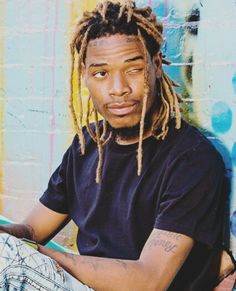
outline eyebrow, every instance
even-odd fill
[[[139,60],[144,60],[144,57],[140,55],[141,56],[136,56],[132,58],[125,60],[124,63],[128,63],[133,62]],[[100,67],[108,65],[107,63],[93,63],[89,65],[89,68],[94,67]]]
[[[134,62],[132,61],[140,60],[144,60],[144,57],[140,55],[141,56],[137,56],[133,58],[125,60],[125,63]]]

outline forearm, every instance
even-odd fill
[[[14,236],[18,238],[26,238],[31,240],[35,240],[35,237],[33,229],[30,225],[24,224],[7,224],[5,225],[0,225],[0,233],[7,233]]]
[[[40,252],[51,257],[59,263],[59,265],[76,278],[85,284],[97,291],[116,291],[120,290],[127,291],[133,290],[137,291],[142,290],[155,290],[148,284],[151,284],[148,279],[148,272],[145,272],[143,265],[140,261],[124,260],[114,259],[83,256],[59,252],[40,246]]]

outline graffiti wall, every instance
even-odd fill
[[[236,104],[235,100],[236,90],[236,53],[235,49],[236,41],[234,37],[236,25],[236,2],[229,0],[216,2],[214,1],[179,1],[152,1],[152,5],[157,15],[161,15],[165,26],[165,43],[163,47],[163,51],[169,58],[172,62],[172,66],[166,69],[174,79],[176,79],[181,85],[179,91],[183,97],[184,103],[184,118],[201,128],[205,134],[216,147],[223,156],[227,169],[227,174],[230,180],[230,191],[228,215],[226,219],[229,223],[229,231],[230,245],[236,255],[236,247],[235,243],[236,229],[235,225],[236,213],[236,206],[235,199],[236,189],[235,178],[236,125],[233,121],[236,113]]]
[[[93,8],[97,1],[63,0],[42,0],[38,1],[22,0],[0,1],[0,213],[12,219],[19,221],[29,211],[45,189],[50,175],[58,164],[74,133],[68,107],[70,60],[69,44],[73,25],[77,17],[85,10]],[[173,0],[140,0],[136,3],[142,6],[150,5],[165,24],[163,52],[172,63],[166,70],[182,86],[178,89],[184,100],[184,117],[204,130],[207,135],[223,155],[231,181],[230,210],[229,214],[231,245],[236,255],[236,178],[235,174],[236,160],[236,90],[236,2],[232,0],[217,1],[213,0],[187,0],[183,1]]]
[[[213,1],[171,1],[151,1],[156,14],[161,16],[165,26],[165,42],[163,47],[163,51],[168,57],[172,61],[172,65],[165,70],[182,85],[179,90],[184,100],[184,118],[201,128],[205,134],[216,147],[223,156],[227,169],[227,174],[230,179],[231,186],[229,201],[229,212],[227,218],[230,224],[230,245],[236,255],[236,244],[235,240],[236,232],[236,203],[235,199],[236,195],[235,173],[236,147],[235,141],[236,123],[234,122],[236,111],[236,104],[235,100],[236,92],[236,53],[235,49],[236,41],[234,37],[236,25],[236,2],[231,0],[221,1],[217,2]]]

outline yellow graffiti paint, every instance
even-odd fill
[[[72,0],[70,3],[70,14],[69,29],[66,31],[69,31],[68,38],[68,48],[69,46],[70,41],[71,42],[75,25],[77,23],[78,19],[82,17],[83,12],[88,10],[90,11],[96,7],[97,1],[95,0],[80,1],[76,0]],[[74,71],[72,80],[73,90],[73,97],[75,110],[78,115],[78,73],[75,65],[75,70]],[[78,228],[73,224],[72,223],[69,230],[68,230],[70,234],[69,237],[69,247],[75,251],[77,251],[77,247],[76,240]],[[82,83],[81,92],[81,93],[83,97],[83,110],[85,113],[87,106],[87,102],[88,92],[85,86]],[[70,127],[73,128],[74,124],[72,118],[70,120]],[[85,124],[85,118],[84,116],[83,124]],[[75,59],[75,64],[76,64],[77,63],[77,59]],[[71,63],[71,59],[67,61]]]
[[[70,23],[71,29],[67,30],[69,31],[73,31],[73,29],[78,19],[82,17],[84,11],[90,11],[96,7],[98,1],[94,0],[82,1],[73,0],[71,3]],[[78,74],[76,66],[77,62],[77,59],[75,59],[75,69],[73,73],[72,83],[73,87],[73,101],[74,107],[77,115],[78,117],[78,110],[79,106],[78,101]],[[81,90],[81,94],[83,97],[83,112],[85,112],[87,107],[87,102],[88,92],[86,88],[82,82]],[[84,118],[83,119],[83,125],[85,122],[85,118],[86,118],[85,114],[83,114]],[[69,38],[71,41],[73,34],[69,34]],[[71,125],[73,128],[73,122],[71,119]]]
[[[3,175],[4,169],[3,169],[4,149],[4,136],[3,132],[4,120],[4,71],[3,67],[4,61],[4,43],[3,34],[0,33],[0,213],[2,213],[3,207],[3,200],[1,196],[3,195]],[[4,1],[0,1],[0,23],[4,23],[5,7]]]

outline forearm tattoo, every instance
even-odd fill
[[[78,262],[77,261],[77,255],[72,254],[67,252],[63,253],[67,260],[68,258],[72,263],[74,266],[77,266]]]
[[[114,261],[122,267],[122,268],[126,270],[127,268],[127,263],[125,261],[118,259],[117,259]]]
[[[74,267],[81,265],[86,265],[90,267],[96,272],[100,269],[105,267],[105,264],[109,262],[107,261],[106,261],[102,258],[91,257],[85,256],[87,257],[79,256],[74,254],[68,253],[64,253],[65,258],[70,260],[72,263]],[[111,261],[115,264],[117,264],[125,270],[127,269],[127,264],[125,261],[118,259],[111,259]],[[80,257],[79,261],[78,258],[78,257]]]

